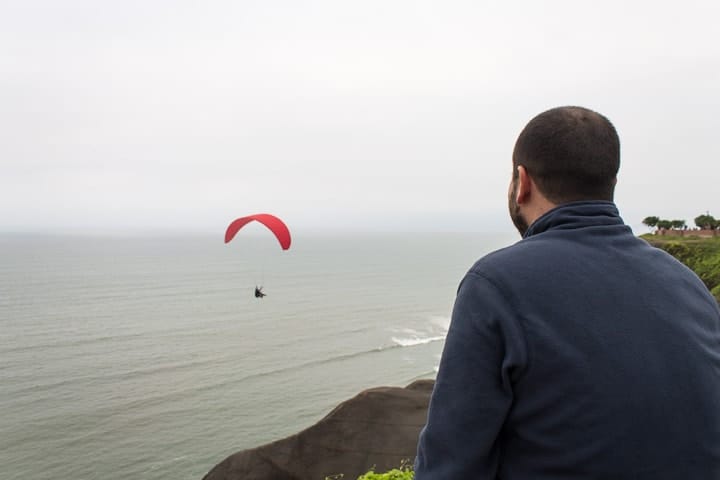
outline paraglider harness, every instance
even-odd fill
[[[254,294],[255,298],[262,298],[267,295],[261,291],[263,287],[261,285],[260,287],[256,286],[255,289]]]

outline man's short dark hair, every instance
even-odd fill
[[[620,148],[618,135],[612,123],[604,116],[587,108],[571,106],[554,108],[539,114],[528,123],[517,139],[513,153],[513,179],[517,174],[517,166],[522,165],[548,200],[556,204],[585,200],[613,200],[614,188],[620,161]]]

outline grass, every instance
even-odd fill
[[[373,469],[358,477],[357,480],[413,480],[414,476],[414,472],[410,463],[409,460],[404,460],[401,464],[399,468],[396,468],[383,473],[376,473]],[[344,477],[343,473],[329,477],[326,477],[325,480],[340,480]]]
[[[370,471],[365,474],[358,477],[358,480],[413,480],[414,476],[413,470],[408,467],[402,467],[398,469],[393,469],[387,472],[383,473],[377,473]]]

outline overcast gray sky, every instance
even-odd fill
[[[510,231],[506,202],[512,146],[518,133],[532,116],[555,105],[582,105],[602,112],[615,123],[622,141],[622,164],[616,196],[623,217],[635,228],[646,215],[691,220],[707,210],[718,216],[720,71],[719,1],[588,1],[262,0],[25,0],[0,2],[0,231],[185,229],[214,232],[239,215],[262,212],[276,213],[295,229]]]

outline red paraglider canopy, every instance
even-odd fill
[[[291,238],[289,230],[285,223],[277,217],[273,215],[264,213],[241,217],[231,222],[226,231],[225,236],[225,243],[230,242],[241,228],[248,223],[252,221],[258,221],[264,225],[273,232],[280,244],[283,250],[289,249],[291,242]]]

